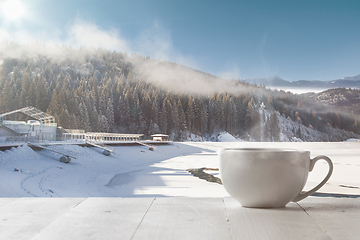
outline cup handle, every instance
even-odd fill
[[[318,156],[310,160],[309,172],[311,172],[313,169],[316,162],[321,159],[325,160],[329,165],[329,170],[327,175],[322,182],[312,189],[308,191],[303,193],[299,193],[292,201],[293,202],[297,202],[309,196],[321,188],[329,179],[333,171],[333,164],[330,158],[326,156],[322,155],[320,156]]]

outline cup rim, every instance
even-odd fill
[[[276,148],[258,147],[260,148],[255,147],[251,147],[237,148],[232,147],[230,148],[224,148],[219,151],[232,151],[251,152],[273,152],[280,153],[289,152],[304,153],[308,153],[311,151],[301,149],[283,148]]]

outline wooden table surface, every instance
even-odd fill
[[[298,203],[289,203],[285,208],[273,209],[260,209],[244,208],[230,197],[218,198],[164,197],[160,198],[0,198],[0,239],[144,239],[287,239],[360,239],[360,198],[310,197]]]

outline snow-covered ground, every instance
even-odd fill
[[[24,146],[5,151],[0,153],[0,197],[75,197],[108,196],[128,197],[139,196],[200,196],[204,195],[211,196],[211,190],[216,197],[220,192],[226,194],[218,184],[211,184],[193,177],[186,169],[192,168],[217,166],[216,151],[181,143],[175,143],[171,145],[159,146],[153,151],[149,151],[147,147],[139,146],[127,146],[116,147],[115,154],[104,156],[101,149],[67,145],[62,147],[78,154],[78,159],[73,159],[67,164],[59,162],[60,155],[46,150],[34,151],[29,146]]]
[[[311,150],[312,157],[323,154],[328,156],[334,161],[334,172],[328,184],[323,187],[320,192],[331,193],[360,194],[360,142],[320,143],[301,142],[297,143],[269,143],[239,142],[225,134],[222,140],[228,140],[224,142],[175,142],[171,145],[158,146],[154,151],[149,151],[147,147],[141,146],[123,146],[115,147],[115,154],[104,156],[101,149],[82,147],[74,145],[59,146],[69,151],[76,152],[78,157],[67,164],[58,161],[61,155],[46,150],[36,151],[26,146],[11,149],[0,153],[0,197],[154,197],[179,196],[194,197],[222,197],[228,195],[222,186],[216,183],[207,182],[191,175],[186,169],[207,167],[212,168],[218,168],[217,150],[226,147],[279,147],[305,149]],[[321,181],[327,170],[327,163],[318,162],[305,187],[308,189]],[[216,176],[218,172],[213,172]]]

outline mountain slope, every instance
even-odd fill
[[[311,98],[327,105],[332,106],[343,111],[345,111],[349,113],[350,114],[355,114],[359,115],[360,113],[360,89],[351,89],[341,88],[337,88],[335,89],[331,89],[318,93],[316,93],[304,94],[304,96]]]
[[[71,48],[63,47],[63,51],[69,55],[58,58],[48,55],[30,55],[25,52],[16,58],[4,57],[0,66],[0,112],[6,112],[28,106],[33,106],[54,116],[58,124],[64,128],[83,129],[87,131],[134,133],[143,133],[147,137],[155,133],[169,134],[173,140],[185,140],[192,134],[210,139],[213,135],[225,131],[239,138],[251,141],[280,141],[282,128],[280,118],[284,118],[302,126],[324,133],[315,141],[346,140],[348,131],[359,135],[360,128],[354,124],[358,120],[357,116],[327,110],[323,103],[304,96],[271,90],[237,81],[228,81],[178,64],[146,58],[133,54],[129,56],[125,53],[111,52],[100,49],[89,51],[85,49],[76,50]],[[299,138],[305,141],[316,140],[303,134]],[[334,128],[340,129],[335,138],[330,137]],[[0,57],[5,55],[0,52]]]

